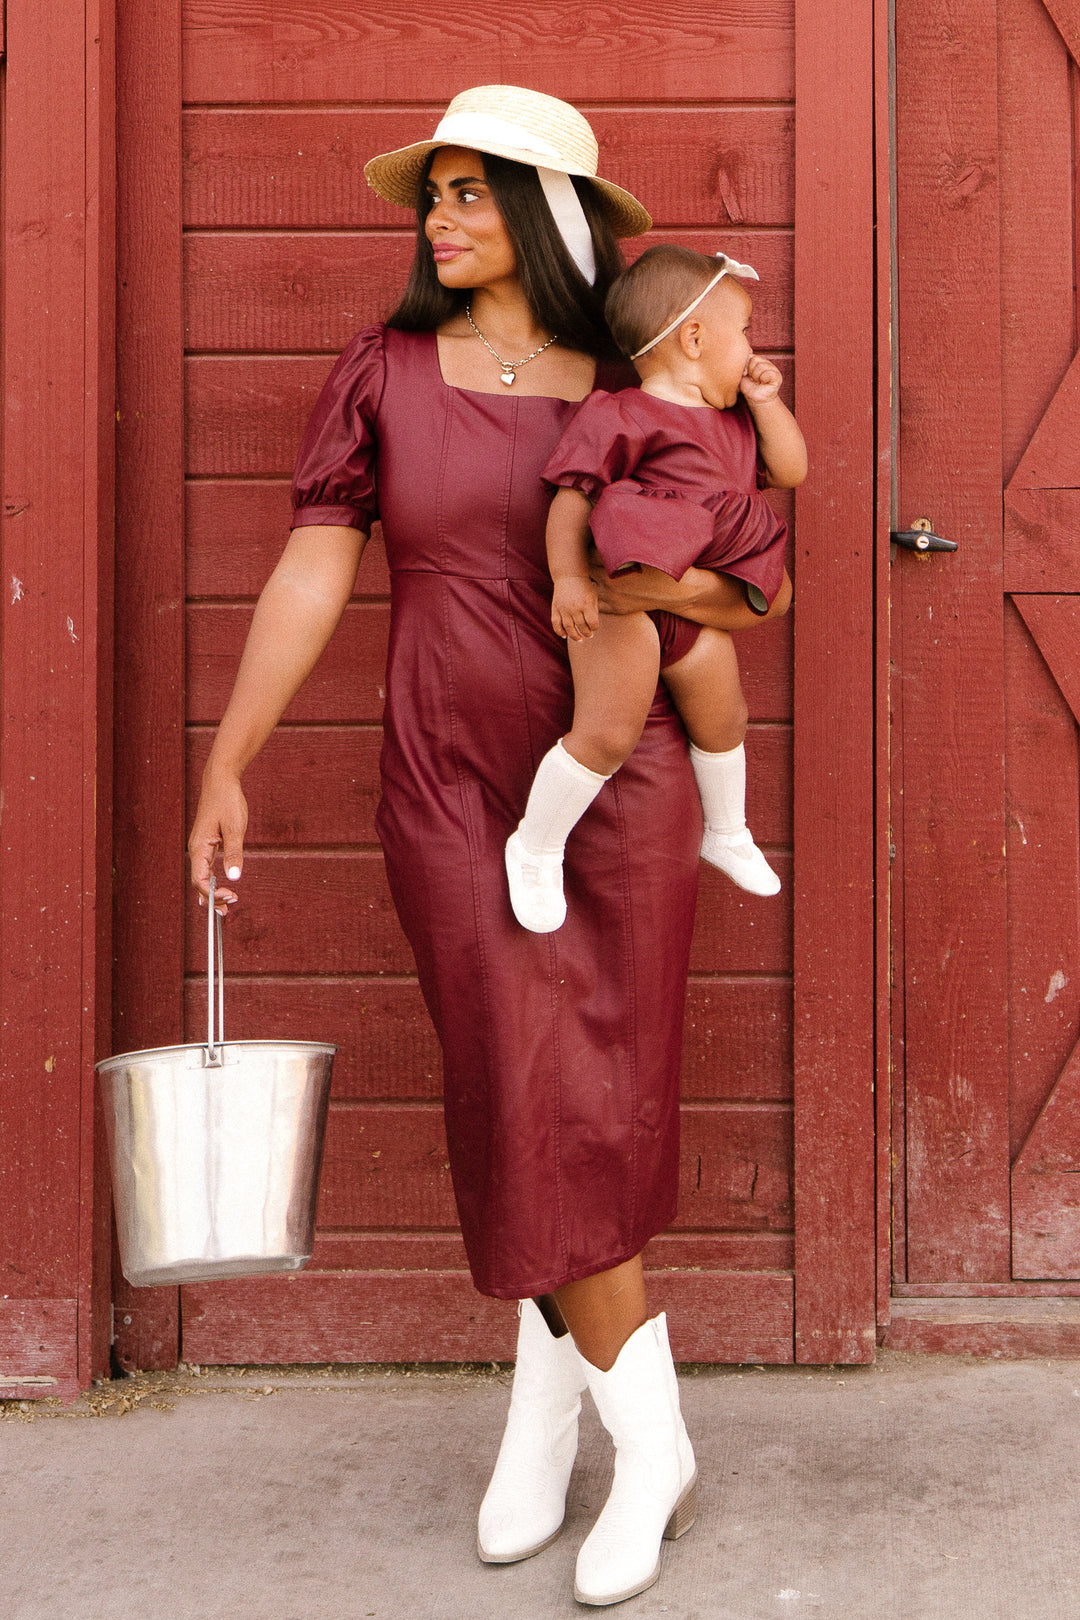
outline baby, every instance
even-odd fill
[[[745,739],[747,717],[731,634],[682,622],[678,657],[661,670],[658,627],[649,613],[601,616],[589,568],[590,537],[610,575],[640,564],[658,568],[678,580],[694,565],[740,579],[751,610],[764,617],[788,584],[782,560],[786,530],[760,492],[760,486],[794,487],[806,476],[806,453],[801,431],[778,396],[782,374],[748,342],[752,300],[740,281],[758,273],[721,254],[712,259],[683,247],[652,247],[612,285],[604,311],[616,342],[633,361],[642,385],[613,395],[598,390],[585,401],[543,471],[545,481],[556,488],[547,526],[547,557],[554,584],[552,627],[567,640],[575,697],[573,727],[541,760],[522,820],[505,847],[511,902],[518,921],[533,932],[552,932],[566,919],[561,869],[566,838],[607,779],[634,751],[661,676],[686,728],[705,821],[701,856],[753,894],[775,894],[781,885],[745,826]]]

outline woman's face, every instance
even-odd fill
[[[483,159],[478,152],[455,147],[438,148],[431,163],[426,188],[433,201],[425,222],[426,235],[432,245],[438,278],[443,287],[457,289],[479,289],[517,277],[517,264],[513,244],[484,175]]]

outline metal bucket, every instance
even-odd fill
[[[222,923],[214,908],[212,886],[208,922],[208,1037],[205,1045],[187,1044],[124,1054],[99,1062],[111,1159],[115,1210],[123,1275],[132,1285],[148,1286],[300,1270],[312,1255],[318,1185],[335,1045],[300,1041],[223,1041]]]

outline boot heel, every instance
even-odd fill
[[[696,1499],[697,1485],[695,1477],[684,1491],[674,1508],[663,1533],[663,1540],[676,1540],[692,1527],[696,1517]]]

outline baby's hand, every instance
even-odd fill
[[[762,356],[752,354],[740,384],[740,391],[750,404],[765,404],[777,396],[782,383],[782,374],[776,366]]]
[[[590,638],[599,626],[599,615],[596,590],[589,576],[568,575],[555,578],[551,615],[553,628],[563,638],[578,641]]]

